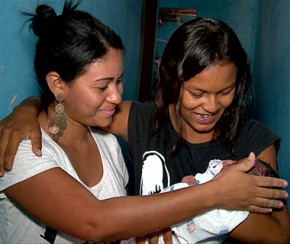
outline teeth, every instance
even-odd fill
[[[200,115],[200,114],[197,116],[202,117],[207,119],[211,117],[213,116],[211,115]]]

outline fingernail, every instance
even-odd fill
[[[8,172],[9,172],[13,169],[10,167],[4,167],[4,173],[2,170],[3,176],[5,171]]]
[[[279,204],[279,208],[282,208],[284,206],[283,202],[280,202]]]
[[[38,152],[37,153],[39,157],[42,156],[42,153],[40,149],[36,151]]]

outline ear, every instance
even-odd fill
[[[63,94],[64,83],[61,78],[57,72],[51,71],[46,76],[46,80],[49,88],[54,95],[55,97],[59,94]]]

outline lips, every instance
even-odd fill
[[[214,122],[217,116],[217,114],[200,114],[196,113],[195,116],[198,121],[203,124],[210,124]]]
[[[101,112],[109,116],[113,116],[114,112],[115,114],[115,109],[102,109]]]

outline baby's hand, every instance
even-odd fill
[[[193,175],[191,175],[183,177],[182,181],[180,182],[185,183],[186,183],[190,185],[196,185],[196,181]]]

